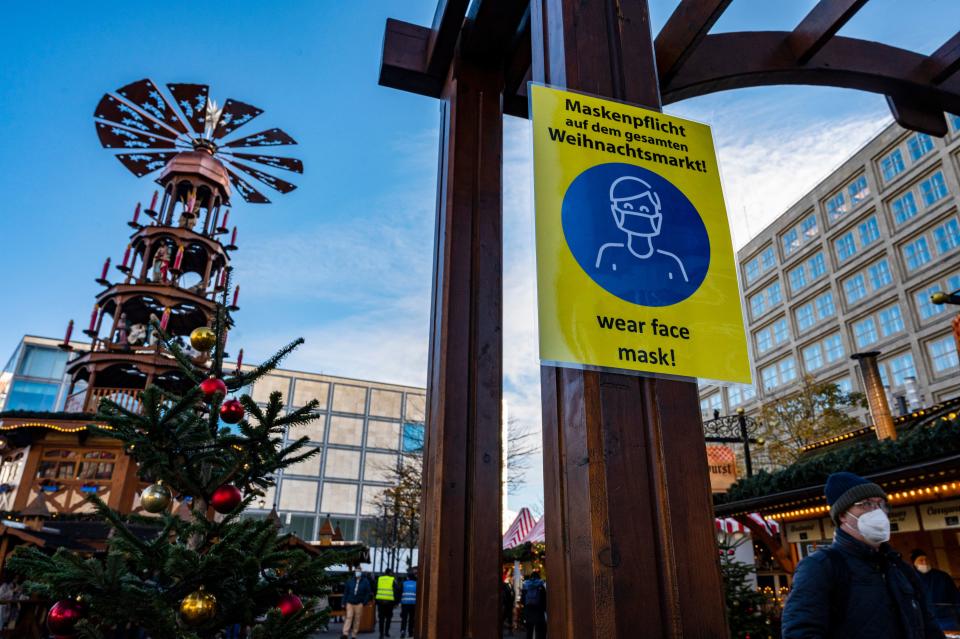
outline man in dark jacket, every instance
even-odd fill
[[[522,588],[527,639],[546,639],[546,591],[545,582],[541,580],[539,571],[533,571],[528,579],[524,581]]]
[[[363,613],[363,607],[373,599],[373,589],[370,580],[364,576],[358,566],[345,583],[343,598],[344,606],[346,611],[342,633],[342,639],[351,636],[355,639],[360,630],[360,626]]]
[[[916,572],[889,547],[890,526],[885,492],[879,486],[852,473],[840,472],[829,476],[825,489],[831,517],[836,527],[833,544],[817,551],[800,562],[782,616],[782,639],[943,639],[943,634],[927,607]]]
[[[915,549],[911,554],[911,559],[923,585],[927,604],[941,628],[945,630],[954,630],[960,628],[960,618],[958,618],[958,606],[960,606],[960,594],[952,578],[948,573],[932,567],[926,552],[921,549]]]

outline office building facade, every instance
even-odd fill
[[[320,454],[279,472],[276,487],[269,490],[262,501],[254,502],[250,516],[266,516],[272,508],[276,508],[284,529],[306,540],[316,540],[324,518],[329,515],[333,523],[340,526],[344,540],[367,539],[370,519],[376,512],[373,500],[396,478],[393,470],[404,462],[404,453],[418,454],[422,445],[425,415],[425,390],[420,388],[278,369],[257,382],[250,391],[251,398],[264,406],[272,392],[281,391],[287,410],[297,409],[313,399],[318,400],[321,417],[309,425],[293,428],[286,436],[289,442],[305,435]]]
[[[960,116],[948,116],[950,131],[943,140],[890,125],[737,252],[754,381],[753,386],[700,384],[701,411],[706,419],[738,410],[756,411],[764,400],[785,396],[797,390],[804,374],[834,383],[847,390],[863,390],[851,353],[880,350],[880,371],[894,413],[921,405],[928,405],[960,394],[960,365],[950,323],[958,308],[931,304],[933,292],[960,290]]]

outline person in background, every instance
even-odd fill
[[[925,551],[921,549],[915,549],[911,554],[911,559],[923,585],[927,604],[937,622],[943,630],[953,630],[960,629],[960,616],[958,616],[958,606],[960,606],[960,592],[949,574],[941,570],[933,568]]]
[[[515,600],[514,590],[509,581],[505,580],[502,582],[501,595],[501,615],[509,633],[512,637],[513,631],[513,616]]]
[[[408,636],[412,638],[414,634],[415,613],[417,589],[417,576],[415,570],[411,568],[401,586],[400,602],[401,606],[400,621],[400,638],[403,639]]]
[[[378,578],[376,592],[377,614],[379,625],[379,638],[390,637],[389,630],[395,605],[399,599],[399,584],[393,575],[392,569],[387,568],[384,573]]]
[[[524,611],[527,639],[546,639],[546,611],[547,599],[545,582],[540,577],[539,571],[533,571],[528,579],[524,581],[522,589],[523,595]]]
[[[351,636],[355,639],[359,633],[361,621],[363,614],[363,606],[371,601],[373,597],[372,587],[370,581],[362,573],[358,566],[344,584],[343,602],[346,610],[342,632],[342,639]]]
[[[944,635],[927,607],[917,573],[889,546],[890,527],[886,494],[880,486],[850,472],[838,472],[829,476],[825,486],[825,494],[835,528],[833,543],[820,549],[802,560],[796,570],[791,592],[786,601],[782,617],[782,639],[943,639]]]

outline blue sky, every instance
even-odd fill
[[[286,363],[292,368],[421,385],[425,383],[430,278],[435,196],[438,106],[434,100],[379,87],[376,82],[384,22],[387,16],[428,25],[436,0],[325,0],[212,4],[171,0],[163,3],[100,2],[95,6],[73,3],[18,3],[7,7],[0,31],[0,59],[4,60],[4,82],[0,84],[0,225],[3,316],[0,326],[0,359],[24,333],[61,336],[69,318],[84,321],[99,287],[93,282],[105,257],[118,261],[126,244],[128,220],[136,201],[148,201],[153,184],[134,178],[97,143],[91,114],[102,94],[135,80],[209,83],[213,99],[236,98],[266,109],[256,123],[284,128],[301,143],[288,154],[304,159],[306,173],[295,180],[301,188],[265,207],[238,203],[230,217],[238,224],[240,250],[234,255],[242,309],[230,341],[256,360],[299,334],[308,343]],[[740,246],[890,121],[882,96],[811,87],[778,87],[704,96],[667,109],[714,126],[735,243]],[[509,117],[505,127],[505,383],[509,414],[536,428],[540,427],[533,275],[529,126]],[[960,4],[952,0],[911,0],[909,14],[898,0],[873,0],[840,32],[930,53],[960,24]],[[814,5],[814,1],[735,0],[713,31],[789,29]],[[540,499],[540,472],[532,471],[528,488],[510,501],[512,509]],[[655,29],[665,21],[678,0],[650,0]]]

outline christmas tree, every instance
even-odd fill
[[[747,536],[736,538],[724,533],[719,540],[719,550],[728,624],[732,639],[766,639],[772,636],[771,619],[765,608],[766,599],[753,585],[750,575],[755,571],[754,567],[737,560],[735,556],[736,548],[750,540]]]
[[[124,515],[112,510],[94,494],[87,497],[113,528],[105,553],[87,557],[62,549],[50,556],[33,547],[18,547],[6,567],[27,577],[26,590],[55,601],[48,615],[48,627],[54,636],[104,639],[125,635],[158,639],[194,639],[222,636],[225,630],[241,628],[244,637],[302,639],[325,625],[327,615],[316,599],[330,589],[327,566],[349,560],[333,552],[316,557],[288,545],[273,521],[243,518],[243,511],[273,483],[273,472],[320,453],[304,436],[284,446],[283,433],[318,417],[316,399],[284,416],[280,392],[272,393],[265,408],[257,405],[249,395],[233,396],[275,368],[302,340],[287,345],[260,366],[248,371],[224,372],[224,350],[229,319],[226,298],[230,285],[224,287],[212,327],[199,327],[189,335],[192,348],[209,357],[192,357],[152,318],[167,355],[175,359],[182,374],[192,382],[182,395],[152,384],[141,393],[142,411],[131,411],[108,399],[101,401],[93,434],[119,439],[137,463],[141,480],[152,483],[141,495],[141,505],[155,517]],[[154,523],[151,534],[143,535],[143,523]]]

